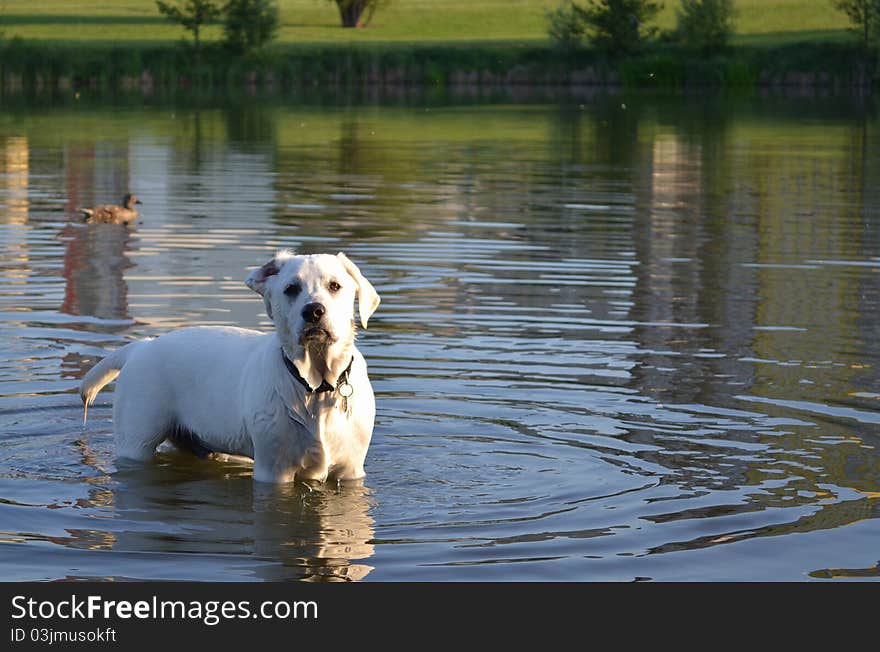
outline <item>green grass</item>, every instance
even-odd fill
[[[518,42],[535,45],[547,41],[545,11],[558,5],[558,0],[394,0],[376,13],[371,24],[364,29],[344,29],[340,27],[335,4],[327,0],[279,0],[281,23],[278,42],[282,45],[320,43],[421,43]],[[0,0],[0,30],[5,38],[17,36],[30,40],[71,44],[91,43],[95,44],[126,43],[143,46],[173,43],[187,36],[182,28],[164,19],[158,12],[154,0],[115,0],[109,3],[84,2],[75,0]],[[738,11],[736,45],[777,45],[800,40],[839,40],[852,37],[845,32],[849,26],[846,16],[832,7],[830,0],[735,0]],[[678,0],[668,0],[656,24],[663,29],[673,28]],[[220,27],[214,26],[207,29],[205,37],[207,41],[220,39]]]
[[[212,26],[203,37],[207,45],[198,65],[187,49],[173,46],[187,36],[182,28],[159,15],[153,0],[117,0],[102,5],[78,0],[0,0],[0,83],[9,88],[131,88],[139,86],[142,72],[148,71],[159,84],[183,87],[238,86],[243,82],[313,86],[319,84],[421,83],[439,88],[476,77],[485,85],[508,83],[540,85],[567,84],[572,70],[606,82],[621,81],[625,86],[671,88],[689,86],[755,87],[760,81],[776,83],[790,75],[796,84],[804,80],[798,74],[820,75],[836,86],[848,86],[875,75],[880,58],[866,59],[849,31],[846,15],[834,9],[830,0],[736,0],[738,15],[734,49],[714,57],[702,57],[670,43],[657,43],[639,56],[617,61],[588,47],[565,53],[551,46],[546,34],[545,12],[561,0],[393,0],[379,11],[368,28],[341,29],[336,8],[330,0],[278,0],[282,25],[277,45],[254,58],[234,57],[219,47],[220,27]],[[657,22],[662,29],[672,29],[679,0],[668,0]]]

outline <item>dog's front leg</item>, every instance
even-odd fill
[[[289,465],[283,466],[267,464],[262,464],[255,459],[254,466],[254,480],[260,482],[276,484],[283,484],[295,481],[299,467],[296,465]]]
[[[326,452],[320,442],[306,427],[292,420],[280,419],[273,421],[273,427],[258,430],[252,439],[254,444],[254,479],[261,482],[278,483],[289,483],[296,479],[325,481],[328,473],[328,461]]]
[[[302,467],[300,461],[301,453],[279,437],[265,436],[255,442],[253,475],[256,481],[276,484],[293,482],[301,471]]]
[[[290,431],[290,423],[283,411],[275,406],[267,406],[262,409],[254,411],[244,425],[253,446],[253,474],[256,481],[276,484],[294,482],[301,468],[302,448],[301,439]]]

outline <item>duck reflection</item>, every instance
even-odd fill
[[[301,580],[314,581],[355,581],[365,578],[374,567],[362,563],[374,553],[372,541],[374,533],[370,490],[361,482],[335,486],[309,486],[299,483],[289,486],[262,485],[253,481],[250,465],[232,462],[225,464],[192,460],[180,453],[165,453],[154,464],[119,469],[113,476],[114,536],[113,551],[172,553],[179,560],[181,554],[230,556],[226,566],[241,570],[244,566],[257,577],[269,581]],[[186,578],[186,569],[181,565],[181,576]]]

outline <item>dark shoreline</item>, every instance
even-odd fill
[[[84,46],[38,44],[14,39],[0,44],[0,88],[7,93],[29,90],[63,91],[80,89],[137,90],[147,93],[158,87],[195,88],[249,87],[270,90],[322,86],[372,87],[435,86],[460,89],[510,87],[681,89],[741,89],[784,88],[850,90],[871,94],[880,73],[877,51],[863,51],[854,44],[805,42],[774,47],[736,47],[718,55],[704,56],[669,45],[657,45],[639,56],[613,59],[591,50],[564,52],[545,46],[506,44],[430,45],[395,44],[362,46],[339,45],[287,46],[250,60],[231,56],[217,47],[204,49],[196,66],[192,52],[181,46],[135,48],[111,44]]]

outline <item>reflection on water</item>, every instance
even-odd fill
[[[133,266],[125,253],[132,240],[131,228],[122,224],[72,224],[65,225],[61,232],[61,239],[65,241],[64,264],[65,293],[60,312],[72,315],[92,316],[105,320],[128,318],[127,286],[124,277],[126,269]]]
[[[313,491],[306,486],[269,487],[253,483],[249,467],[196,476],[183,459],[163,461],[159,466],[121,472],[114,476],[109,498],[116,530],[109,533],[105,548],[135,556],[148,556],[153,553],[170,556],[196,555],[210,557],[227,557],[256,578],[273,581],[296,579],[321,580],[361,580],[373,569],[365,563],[373,553],[373,520],[369,514],[371,503],[370,491],[362,484]]]
[[[218,567],[228,567],[232,578],[268,580],[354,581],[365,578],[373,568],[365,562],[373,553],[370,491],[362,483],[318,490],[303,486],[270,487],[253,484],[249,465],[221,470],[201,468],[190,459],[170,459],[170,454],[153,465],[90,478],[78,498],[40,504],[19,499],[20,492],[49,494],[62,488],[32,481],[0,482],[5,494],[17,497],[4,499],[3,510],[9,512],[3,528],[2,541],[29,545],[8,549],[10,566],[5,579],[45,579],[58,577],[57,570],[46,569],[47,555],[54,560],[51,565],[66,564],[68,579],[138,578],[147,574],[154,579],[216,580]],[[56,518],[38,519],[45,532],[11,531],[26,522],[23,511],[46,510]],[[44,548],[45,543],[64,547],[63,562]],[[83,445],[83,463],[89,464],[88,445]]]
[[[99,578],[284,580],[375,579],[813,579],[877,577],[880,504],[878,313],[880,302],[880,145],[875,110],[842,100],[705,100],[602,96],[585,104],[380,107],[284,105],[32,110],[0,114],[0,314],[5,324],[0,336],[0,575],[5,579]],[[269,328],[260,301],[241,283],[247,271],[279,246],[310,252],[345,250],[364,269],[384,300],[360,341],[377,394],[378,418],[363,485],[268,488],[253,484],[249,464],[204,462],[169,452],[147,467],[116,468],[111,449],[110,394],[103,394],[84,433],[75,384],[97,358],[126,341],[197,323]],[[131,190],[145,201],[137,227],[83,224],[69,217],[76,205],[110,201]]]

